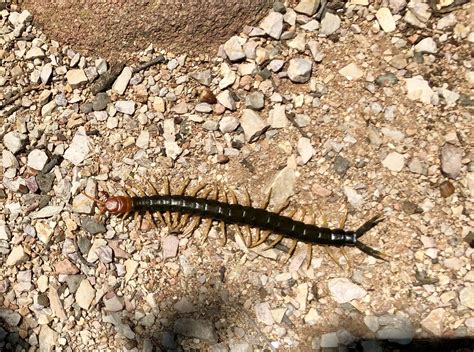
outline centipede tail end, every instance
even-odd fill
[[[356,230],[355,234],[357,239],[358,239],[373,228],[378,224],[384,220],[383,214],[378,214],[369,220]],[[371,256],[381,260],[388,261],[390,257],[387,254],[374,249],[357,240],[355,244],[356,247],[363,252]]]
[[[382,214],[378,214],[369,220],[356,230],[355,234],[357,239],[364,235],[365,233],[369,231],[373,228],[378,224],[384,220],[384,218]]]

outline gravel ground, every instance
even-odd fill
[[[0,136],[2,152],[2,183],[0,194],[0,350],[63,351],[150,351],[199,350],[222,351],[401,350],[421,340],[458,339],[443,350],[467,351],[474,332],[473,208],[474,180],[472,100],[474,81],[472,46],[473,4],[434,8],[422,1],[389,0],[370,5],[365,0],[352,0],[338,10],[318,13],[319,1],[305,0],[292,7],[278,3],[256,27],[245,27],[239,35],[228,38],[215,55],[176,55],[151,46],[137,54],[139,61],[123,66],[94,56],[86,57],[64,44],[50,39],[33,25],[28,8],[2,7],[0,27]],[[255,205],[261,204],[272,187],[271,207],[292,200],[287,212],[304,209],[336,227],[347,206],[349,213],[346,229],[354,229],[376,214],[383,213],[386,219],[363,237],[363,242],[391,256],[387,262],[372,258],[354,248],[341,249],[314,247],[311,267],[305,268],[305,247],[301,244],[287,263],[288,242],[274,249],[246,248],[233,227],[228,228],[229,241],[222,247],[222,231],[216,223],[203,243],[203,226],[190,236],[152,228],[150,222],[97,217],[98,207],[83,192],[102,199],[129,189],[140,190],[150,181],[160,185],[167,175],[175,192],[183,179],[235,188],[241,201],[247,188]]]

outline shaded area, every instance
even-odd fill
[[[120,0],[112,1],[90,0],[78,1],[74,0],[54,1],[54,7],[49,0],[24,0],[22,7],[32,12],[34,24],[39,27],[52,39],[71,45],[74,49],[81,50],[86,53],[100,55],[114,61],[125,58],[131,53],[144,49],[151,43],[157,48],[169,50],[178,53],[209,53],[234,34],[241,32],[244,26],[255,24],[266,15],[273,2],[272,0],[150,0],[126,1]]]

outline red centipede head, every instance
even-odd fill
[[[104,203],[104,207],[105,211],[107,211],[111,214],[124,214],[128,213],[132,211],[132,200],[130,197],[126,196],[115,196],[107,199]]]

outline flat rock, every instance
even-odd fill
[[[47,155],[43,150],[35,149],[28,154],[27,165],[29,167],[36,170],[42,170],[48,160],[48,156]]]
[[[239,119],[234,116],[230,115],[227,115],[222,118],[219,123],[219,130],[223,133],[229,133],[235,131],[240,124],[240,123]]]
[[[304,14],[308,16],[313,16],[316,12],[320,4],[320,0],[303,0],[298,3],[298,4],[294,9],[296,12]]]
[[[305,137],[301,137],[298,141],[297,149],[299,154],[301,158],[301,164],[303,165],[307,163],[313,156],[315,154],[315,150],[311,144],[311,140],[310,139]]]
[[[410,100],[418,100],[426,104],[434,104],[437,100],[437,96],[435,92],[430,88],[428,81],[424,80],[423,77],[418,75],[411,78],[405,80],[406,83],[407,95]]]
[[[225,90],[220,93],[216,97],[218,102],[226,108],[232,111],[236,110],[236,103],[232,95],[229,90]]]
[[[280,171],[279,171],[271,185],[272,195],[271,201],[273,206],[276,208],[286,203],[289,198],[295,194],[295,188],[296,180],[295,169],[296,165],[288,165]]]
[[[268,129],[269,125],[262,119],[258,113],[250,109],[244,109],[241,116],[240,123],[243,129],[246,140],[250,143],[256,141],[259,137],[261,135]]]
[[[8,309],[0,308],[0,319],[9,325],[13,327],[18,326],[18,323],[19,325],[21,319],[21,315],[18,313],[14,311]]]
[[[178,237],[173,235],[168,235],[170,236],[167,236],[162,240],[163,254],[164,259],[176,257],[178,251],[179,243],[179,239]]]
[[[324,34],[328,36],[334,33],[340,28],[341,20],[338,16],[327,11],[324,17],[321,22],[321,24],[320,33]]]
[[[400,172],[403,168],[405,164],[405,158],[403,155],[396,152],[391,152],[386,156],[382,162],[382,165],[391,171],[398,172]]]
[[[25,59],[28,60],[40,59],[45,57],[45,53],[44,52],[41,48],[37,47],[33,47],[27,51],[25,55]]]
[[[246,56],[244,51],[242,45],[245,41],[244,39],[239,37],[240,36],[232,36],[230,39],[225,42],[224,46],[224,50],[229,60],[234,61],[238,61],[244,59],[245,59]]]
[[[362,207],[364,203],[364,197],[356,191],[353,187],[349,186],[344,186],[344,192],[350,205],[355,208],[358,209]]]
[[[25,262],[29,259],[29,257],[25,252],[22,246],[20,245],[13,247],[13,248],[7,258],[6,263],[7,266],[15,266],[21,264]]]
[[[57,274],[74,275],[79,273],[80,271],[78,267],[69,260],[67,259],[57,261],[54,265],[55,273]]]
[[[123,95],[129,83],[132,76],[132,69],[129,67],[124,67],[122,71],[116,79],[112,86],[112,91],[120,95]]]
[[[204,320],[198,320],[187,318],[182,318],[176,320],[174,324],[174,331],[175,333],[183,336],[196,338],[207,341],[210,343],[217,343],[218,339],[216,331],[214,325],[210,321]]]
[[[253,92],[250,94],[246,96],[245,101],[246,108],[248,108],[254,110],[259,110],[263,109],[264,105],[264,96],[262,92]]]
[[[283,29],[283,15],[280,13],[276,12],[272,12],[261,21],[259,26],[264,30],[266,34],[273,38],[277,40],[280,39]]]
[[[441,168],[443,173],[450,178],[454,179],[458,177],[461,171],[462,165],[462,161],[463,151],[461,148],[457,147],[450,143],[445,143],[441,150]]]
[[[339,345],[339,340],[336,332],[332,332],[332,333],[323,334],[321,337],[321,347],[324,348],[337,348]]]
[[[395,342],[399,344],[408,344],[412,341],[415,331],[409,319],[401,316],[395,315],[384,315],[379,317],[378,321],[381,327],[379,329],[376,333],[377,339],[384,340],[388,340],[391,342]]]
[[[463,306],[467,307],[472,310],[474,310],[474,286],[467,286],[462,289],[459,294],[460,302]]]
[[[88,79],[83,69],[73,69],[69,70],[66,74],[66,78],[68,82],[73,89],[78,88],[84,85],[84,84],[88,82]]]
[[[444,327],[444,322],[446,318],[447,313],[444,308],[437,308],[430,312],[430,314],[421,321],[421,326],[426,330],[432,334],[436,336],[442,336],[443,331]]]
[[[83,279],[80,284],[76,292],[75,296],[76,302],[79,306],[80,307],[85,310],[88,310],[92,302],[95,297],[96,290],[92,287],[88,279]]]
[[[84,161],[90,151],[89,146],[89,138],[87,135],[84,127],[80,126],[76,132],[71,143],[71,144],[64,154],[64,158],[68,160],[77,166],[83,161]]]
[[[270,326],[274,324],[274,322],[269,303],[267,302],[263,302],[265,303],[260,303],[255,305],[255,309],[257,320],[258,320],[266,325]]]
[[[135,102],[130,100],[120,100],[115,103],[115,107],[117,111],[128,115],[133,115],[135,111]]]
[[[346,303],[352,300],[356,299],[360,299],[366,296],[367,291],[361,287],[355,284],[347,278],[336,278],[328,281],[328,287],[332,297],[339,303]]]
[[[290,60],[288,68],[288,76],[292,82],[299,83],[303,83],[308,82],[311,76],[312,64],[311,60],[307,59],[299,58],[295,58]]]
[[[364,71],[358,67],[355,63],[351,63],[339,70],[339,74],[340,74],[349,80],[357,80],[363,77],[364,73]]]
[[[396,28],[396,24],[391,12],[389,8],[385,7],[381,7],[376,13],[376,17],[383,31],[387,33],[394,31]]]
[[[271,125],[271,127],[276,129],[288,127],[290,122],[289,121],[286,114],[286,110],[284,105],[280,104],[276,104],[270,112],[269,114],[269,118]]]
[[[212,78],[211,70],[206,70],[204,71],[199,71],[191,73],[190,76],[197,81],[202,84],[206,86],[208,86],[211,84]]]

